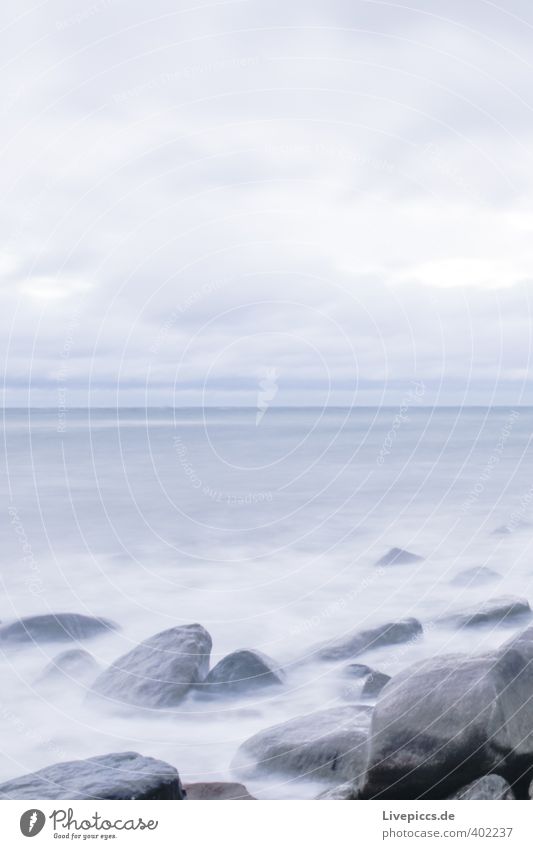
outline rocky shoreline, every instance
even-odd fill
[[[413,663],[391,677],[355,659],[374,650],[424,639],[424,624],[412,618],[386,623],[373,629],[355,630],[339,639],[311,647],[299,663],[339,664],[340,673],[354,685],[350,702],[299,716],[260,731],[240,744],[230,764],[236,782],[199,782],[183,786],[176,766],[129,751],[55,764],[0,785],[0,799],[175,799],[179,800],[254,799],[242,782],[259,775],[276,775],[304,780],[318,779],[328,786],[316,797],[323,800],[408,799],[528,799],[533,797],[533,628],[527,600],[501,596],[434,621],[431,626],[465,629],[511,624],[520,631],[496,650],[481,654],[444,654]],[[81,643],[117,626],[109,620],[71,613],[25,618],[0,626],[0,649],[6,653],[22,643],[71,643],[43,671],[36,686],[47,687],[63,679],[80,682],[87,705],[111,711],[171,711],[186,700],[238,700],[242,695],[269,689],[283,694],[291,673],[260,651],[239,648],[211,666],[212,638],[200,624],[176,626],[149,637],[103,670]],[[406,558],[396,548],[381,564],[391,565]],[[455,578],[458,583],[477,579],[472,572]],[[491,578],[481,572],[477,577],[483,585]]]

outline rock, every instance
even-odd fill
[[[232,653],[223,658],[209,673],[204,682],[198,685],[199,692],[203,695],[237,695],[269,686],[283,684],[284,676],[278,665],[270,658],[260,652],[249,650],[240,650]]]
[[[202,782],[185,785],[185,788],[187,796],[187,800],[253,800],[256,798],[249,794],[247,789],[243,784],[230,782]]]
[[[347,782],[345,783],[324,791],[315,798],[318,800],[355,800],[359,798],[359,787],[358,783]]]
[[[462,788],[456,793],[449,797],[450,799],[465,800],[511,800],[515,799],[514,795],[508,782],[500,776],[495,774],[491,774],[481,778]]]
[[[363,631],[355,631],[337,640],[332,640],[317,647],[313,653],[313,657],[321,660],[332,661],[347,659],[361,654],[367,651],[385,646],[407,642],[417,639],[422,633],[422,627],[419,621],[413,618],[409,618],[400,621],[389,623]]]
[[[38,684],[68,684],[73,682],[83,684],[94,681],[100,670],[100,666],[88,651],[80,649],[71,649],[58,654],[47,666],[38,680]]]
[[[377,561],[376,566],[382,566],[397,565],[410,564],[423,561],[423,557],[397,547],[393,547],[382,557]]]
[[[192,624],[169,629],[152,636],[113,663],[110,667],[100,674],[94,683],[91,693],[115,703],[152,708],[165,708],[177,705],[195,684],[203,680],[207,674],[212,643],[210,635],[201,625]]]
[[[59,613],[34,616],[21,619],[0,628],[0,642],[17,644],[33,642],[37,643],[75,641],[86,639],[117,630],[117,625],[109,620],[75,613]]]
[[[497,579],[502,579],[502,576],[497,572],[485,566],[481,566],[464,570],[455,575],[451,582],[453,585],[466,586],[473,584],[481,584],[488,583]]]
[[[391,677],[381,672],[374,671],[366,678],[363,688],[361,696],[364,698],[372,698],[376,697],[391,679]]]
[[[519,649],[510,647],[485,656],[450,655],[421,661],[394,676],[379,696],[372,719],[369,759],[362,796],[366,798],[388,798],[405,799],[428,798],[442,799],[472,781],[495,771],[512,784],[524,781],[533,765],[533,730],[530,705],[533,691],[533,667]]]
[[[305,779],[328,778],[337,782],[345,780],[353,781],[364,772],[367,754],[368,731],[371,713],[370,707],[359,704],[330,709],[299,717],[259,732],[240,746],[232,765],[239,773],[252,774],[256,771],[281,773]]]
[[[364,664],[354,663],[347,665],[344,669],[344,674],[349,677],[357,679],[364,678],[373,673],[374,669]]]
[[[95,799],[136,800],[157,799],[184,799],[185,795],[176,769],[167,763],[131,752],[104,755],[83,760],[59,763],[38,771],[0,784],[0,799],[66,799],[70,800]]]
[[[498,598],[488,600],[480,605],[449,615],[439,618],[437,623],[459,627],[471,627],[480,625],[499,624],[515,624],[517,619],[524,618],[531,616],[531,609],[526,599],[509,596],[503,596]]]

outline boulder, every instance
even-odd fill
[[[76,800],[107,799],[121,800],[172,799],[177,800],[186,798],[176,769],[164,762],[132,752],[124,752],[55,764],[33,773],[0,784],[0,799],[38,799],[61,799]]]
[[[365,680],[361,694],[363,698],[374,698],[378,696],[381,691],[391,679],[392,677],[378,671],[373,671]]]
[[[346,676],[351,678],[358,679],[365,678],[374,672],[372,668],[367,665],[358,663],[353,663],[346,666],[343,671]]]
[[[260,652],[249,650],[240,650],[227,655],[212,668],[204,682],[198,685],[198,691],[203,695],[216,695],[233,696],[274,685],[281,685],[284,681],[284,676],[278,665],[270,658]]]
[[[367,745],[371,711],[370,706],[350,705],[330,709],[299,717],[259,732],[240,746],[232,766],[239,772],[249,775],[256,771],[281,773],[304,779],[327,778],[338,783],[347,780],[355,781],[364,771],[367,754]]]
[[[201,625],[193,624],[169,629],[152,636],[116,661],[98,676],[92,687],[91,693],[112,703],[151,708],[165,708],[177,705],[195,684],[203,680],[207,674],[212,643],[210,635]]]
[[[100,671],[99,665],[89,652],[81,649],[71,649],[63,652],[54,657],[44,670],[37,682],[39,684],[66,684],[73,683],[86,684],[94,681]]]
[[[443,799],[466,784],[492,772],[497,772],[512,784],[521,782],[520,794],[524,795],[524,782],[533,766],[533,726],[531,722],[531,708],[533,700],[533,666],[519,650],[510,646],[487,656],[450,655],[420,661],[392,678],[380,695],[373,713],[369,759],[362,796],[366,798],[390,798],[405,799],[428,798]]]
[[[409,618],[395,622],[387,623],[383,625],[362,631],[354,631],[336,640],[332,640],[320,645],[312,652],[313,658],[328,661],[344,660],[370,650],[415,640],[422,634],[422,627],[419,621],[413,618]]]
[[[531,616],[531,610],[527,599],[511,596],[502,596],[485,602],[479,605],[440,618],[436,621],[440,624],[448,625],[460,628],[484,625],[509,624],[515,624],[517,620],[525,619]]]
[[[187,800],[253,800],[256,798],[249,794],[247,789],[243,784],[230,782],[201,782],[186,785],[185,788],[187,796]]]
[[[423,557],[397,547],[393,547],[375,563],[378,566],[405,565],[423,561]]]
[[[502,579],[502,576],[497,572],[485,566],[480,566],[467,569],[460,572],[449,582],[454,585],[461,586],[478,585],[488,583],[498,579]]]
[[[117,625],[109,620],[75,613],[59,613],[27,617],[8,624],[0,628],[0,643],[11,644],[79,641],[117,630]]]
[[[450,799],[463,800],[511,800],[515,799],[514,795],[510,786],[507,781],[500,776],[495,774],[490,774],[479,779],[462,788],[457,792],[449,797]]]
[[[347,782],[322,792],[315,798],[318,800],[355,800],[359,798],[359,786],[357,783]]]

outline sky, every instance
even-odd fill
[[[99,0],[95,2],[4,0],[0,14],[0,113],[2,117],[0,184],[0,335],[4,362],[3,401],[10,406],[254,405],[261,391],[276,405],[400,404],[418,385],[421,404],[531,404],[531,296],[533,277],[533,55],[533,6],[524,0],[497,3],[486,0],[413,0],[403,3],[350,0],[244,0],[237,2]]]

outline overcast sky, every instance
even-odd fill
[[[424,383],[424,403],[531,403],[531,290],[533,278],[533,53],[533,8],[529,0],[410,0],[409,4],[347,0],[272,0],[208,3],[197,0],[3,1],[1,31],[1,178],[0,330],[5,348],[5,400],[9,405],[164,404],[255,404],[260,380],[276,384],[275,404],[398,403],[417,380]]]

